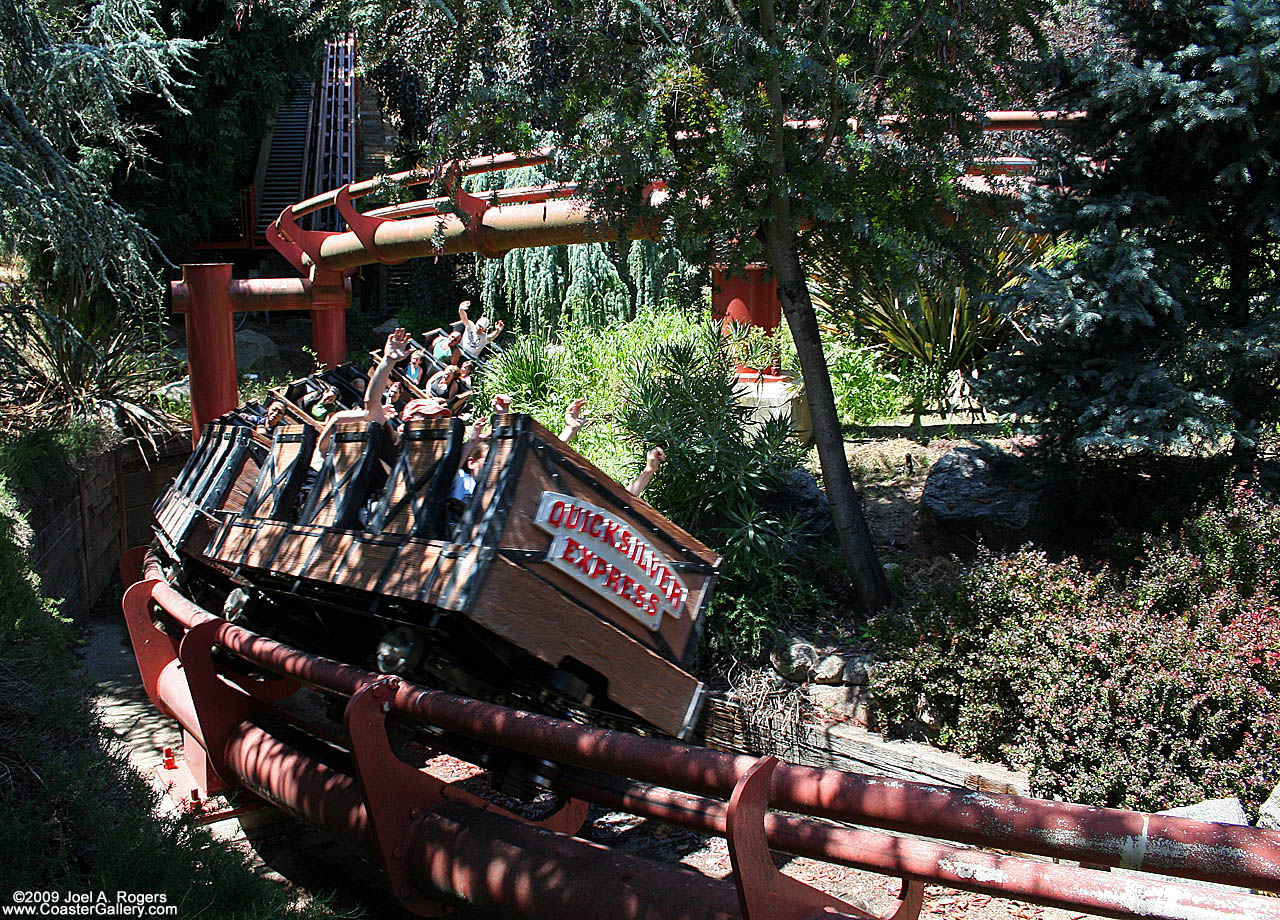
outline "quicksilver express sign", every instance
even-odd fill
[[[534,523],[554,536],[547,555],[547,561],[622,609],[652,630],[659,629],[663,613],[679,618],[688,598],[688,588],[675,571],[673,564],[625,522],[615,519],[604,509],[569,495],[553,492],[543,492]]]

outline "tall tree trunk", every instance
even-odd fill
[[[760,17],[763,38],[774,51],[766,87],[771,109],[771,140],[769,210],[763,229],[766,249],[777,284],[782,305],[800,361],[824,483],[844,557],[850,569],[858,599],[866,612],[874,612],[891,603],[891,595],[867,525],[860,495],[853,484],[816,317],[799,254],[795,223],[790,200],[783,192],[788,166],[784,130],[786,111],[782,96],[776,23],[773,0],[761,0]]]
[[[891,604],[891,595],[865,518],[861,496],[853,483],[825,356],[821,344],[818,324],[799,257],[794,230],[789,227],[788,216],[775,211],[774,219],[766,226],[766,241],[772,269],[777,280],[781,303],[799,357],[823,478],[844,557],[850,569],[858,599],[864,610],[873,612]],[[785,200],[778,200],[784,211],[790,212]]]

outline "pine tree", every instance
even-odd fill
[[[685,258],[699,266],[766,262],[773,272],[804,376],[822,469],[842,547],[863,607],[876,610],[889,596],[851,477],[804,265],[819,226],[823,244],[855,251],[867,266],[885,263],[886,226],[906,213],[936,217],[968,150],[981,134],[979,114],[991,101],[980,89],[991,85],[1015,35],[1033,34],[1043,0],[870,0],[853,4],[791,0],[697,0],[661,5],[635,0],[419,0],[410,10],[369,0],[363,48],[403,80],[393,81],[418,121],[411,135],[423,141],[428,162],[489,151],[532,148],[549,131],[561,153],[558,178],[574,178],[600,211],[623,227],[646,217],[680,242]],[[653,181],[663,181],[671,193],[651,207],[640,192]]]
[[[1016,296],[1032,310],[1025,327],[1030,339],[1002,357],[984,383],[996,407],[1038,420],[1048,448],[1074,458],[1101,451],[1213,450],[1229,442],[1240,467],[1253,467],[1259,435],[1280,421],[1280,16],[1278,0],[1245,0],[1208,4],[1191,0],[1104,0],[1103,16],[1130,51],[1125,57],[1062,65],[1058,106],[1086,110],[1089,119],[1056,149],[1035,151],[1050,164],[1043,185],[1031,192],[1026,208],[1032,222],[1077,243],[1071,257],[1033,274]]]
[[[110,195],[114,172],[142,167],[144,126],[132,119],[127,107],[133,94],[152,93],[176,108],[182,68],[197,43],[155,38],[161,33],[148,0],[106,0],[90,5],[0,0],[0,237],[6,256],[21,260],[29,284],[38,289],[42,306],[80,317],[159,302],[154,266],[159,254],[155,237]],[[108,298],[110,306],[95,304],[98,297]]]

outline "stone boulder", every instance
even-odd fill
[[[810,680],[819,661],[818,653],[812,644],[801,638],[779,635],[770,654],[770,663],[778,674],[788,680],[799,683]]]
[[[1280,785],[1277,785],[1268,798],[1261,806],[1257,823],[1257,827],[1274,830],[1280,830]]]
[[[817,683],[827,685],[838,685],[844,683],[843,677],[846,666],[846,659],[840,654],[829,654],[820,657],[814,669],[813,680]]]
[[[1076,504],[1075,489],[1064,480],[1036,475],[1021,467],[1016,459],[1003,457],[992,451],[963,446],[945,453],[930,469],[921,500],[922,521],[929,535],[940,542],[981,540],[992,546],[1016,546],[1028,541],[1045,541],[1073,521]]]
[[[850,721],[869,727],[873,722],[872,701],[866,687],[832,686],[811,683],[806,689],[806,693],[811,703],[825,718],[840,721]]]
[[[841,678],[841,683],[852,686],[868,686],[875,667],[875,661],[871,656],[863,655],[846,659]]]
[[[786,473],[780,487],[762,498],[761,502],[767,509],[776,513],[796,516],[807,534],[818,537],[834,533],[834,525],[827,496],[819,486],[815,477],[806,470],[797,469]]]
[[[1233,797],[1218,799],[1207,800],[1189,805],[1172,808],[1158,812],[1158,814],[1181,817],[1199,821],[1245,826],[1250,824],[1240,799]]]
[[[241,374],[258,369],[279,361],[280,355],[279,346],[269,336],[246,328],[235,333],[235,341],[237,372]]]
[[[386,337],[400,327],[400,321],[395,317],[393,317],[373,328],[372,332],[377,343],[377,347],[381,348]],[[412,331],[410,334],[415,335]]]

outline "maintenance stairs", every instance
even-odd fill
[[[293,95],[282,104],[277,114],[258,202],[255,226],[255,238],[263,237],[270,222],[276,219],[284,208],[306,197],[307,189],[303,181],[311,124],[313,86],[305,81],[299,81]]]
[[[294,93],[278,110],[258,193],[254,232],[255,239],[263,239],[267,227],[286,207],[313,195],[316,191],[340,186],[356,178],[357,97],[356,93],[354,36],[327,42],[319,79],[314,83],[300,80]],[[313,230],[342,230],[346,227],[336,213],[330,211],[313,217]]]

